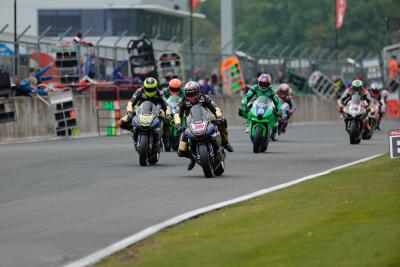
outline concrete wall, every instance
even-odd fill
[[[12,99],[8,105],[8,109],[16,111],[17,122],[0,124],[0,142],[40,138],[55,137],[55,122],[52,109],[37,98],[21,97],[17,97]],[[337,105],[333,102],[329,102],[320,99],[316,96],[295,97],[296,104],[298,108],[293,118],[292,122],[310,122],[333,121],[338,120]],[[97,121],[95,104],[89,96],[74,96],[74,105],[76,112],[78,127],[81,135],[97,134]],[[221,108],[225,117],[226,117],[230,126],[243,126],[245,122],[237,114],[241,101],[241,97],[226,97],[226,96],[213,97],[216,102]],[[121,103],[122,108],[126,105]]]

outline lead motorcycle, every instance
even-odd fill
[[[345,126],[350,138],[350,144],[359,144],[361,141],[361,137],[363,130],[365,126],[366,120],[368,113],[359,94],[354,94],[351,99],[347,104],[343,111],[343,117],[345,122]]]
[[[133,138],[135,142],[135,148],[139,155],[139,162],[141,166],[145,166],[148,164],[155,164],[159,161],[160,155],[160,134],[162,127],[162,123],[160,119],[160,108],[155,105],[149,101],[144,101],[140,106],[136,108],[136,116],[132,119],[133,131]]]
[[[214,175],[219,176],[223,174],[225,170],[225,165],[224,161],[226,156],[224,150],[221,145],[221,138],[217,128],[211,121],[211,114],[205,108],[198,104],[192,107],[189,115],[187,118],[187,127],[184,133],[188,138],[189,149],[197,163],[202,167],[204,174],[207,178],[212,178]]]

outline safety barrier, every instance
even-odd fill
[[[10,99],[14,104],[16,117],[17,121],[0,125],[0,142],[38,138],[44,138],[57,136],[55,127],[56,123],[54,114],[49,107],[37,97],[17,97]],[[98,135],[97,108],[103,109],[107,108],[108,112],[105,116],[109,116],[110,120],[107,125],[115,129],[115,134],[118,134],[118,107],[114,101],[105,101],[96,103],[90,95],[73,95],[73,107],[74,105],[76,123],[79,130],[79,135]],[[316,96],[295,97],[297,109],[293,116],[293,122],[308,122],[335,121],[339,120],[337,109],[337,104],[333,101],[323,100]],[[229,127],[234,126],[244,127],[245,121],[236,114],[241,103],[241,98],[237,96],[228,97],[226,96],[217,96],[212,98],[221,108],[228,122]],[[119,100],[120,115],[124,115],[126,100]],[[107,131],[105,127],[102,131],[102,135],[107,135]],[[114,129],[110,129],[108,133],[113,134]],[[114,107],[109,103],[105,104],[105,102],[113,102]],[[116,111],[113,114],[112,110]]]

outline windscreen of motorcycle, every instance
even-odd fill
[[[257,115],[264,115],[267,111],[268,110],[274,108],[275,106],[272,100],[269,98],[265,96],[261,96],[257,98],[258,99],[254,102],[253,106]]]
[[[196,135],[204,134],[206,132],[207,126],[208,117],[207,112],[201,105],[195,105],[191,108],[190,113],[189,121],[190,123],[190,127],[193,133]]]
[[[365,112],[365,110],[361,104],[361,98],[359,94],[354,94],[351,99],[351,100],[348,104],[347,109],[347,113],[348,113],[354,117]]]
[[[154,117],[154,114],[157,108],[153,103],[149,101],[145,101],[140,105],[139,114],[139,123],[144,126],[146,126],[150,125]]]

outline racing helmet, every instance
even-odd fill
[[[290,92],[290,88],[288,84],[284,83],[280,84],[276,91],[278,95],[283,96],[289,96]]]
[[[261,74],[258,79],[258,87],[259,87],[261,91],[265,92],[270,89],[270,85],[272,80],[270,75],[268,74]]]
[[[143,84],[144,92],[146,96],[151,97],[155,96],[157,92],[158,84],[157,80],[155,78],[149,77],[150,78],[146,78]]]
[[[359,93],[363,90],[363,82],[360,80],[357,79],[353,81],[351,85],[352,90],[356,92],[360,92]]]
[[[175,78],[175,79],[170,80],[169,83],[169,90],[171,94],[175,95],[179,95],[181,91],[182,83],[180,80]]]
[[[373,83],[372,83],[369,89],[370,94],[372,97],[376,97],[379,96],[380,92],[382,89],[382,85],[376,82],[375,82]]]
[[[191,81],[190,81],[185,85],[184,90],[185,97],[189,100],[189,102],[193,105],[194,105],[198,103],[200,98],[201,93],[200,90],[200,86],[197,82]]]

